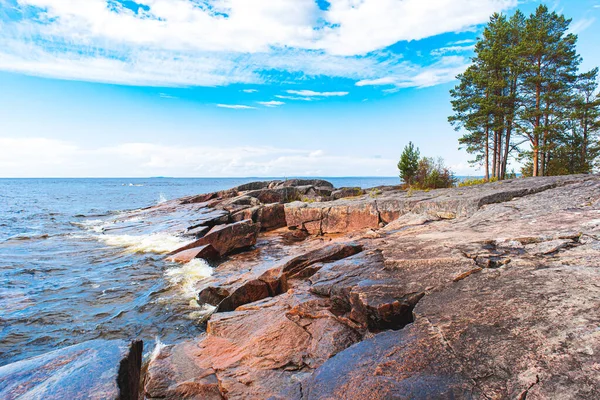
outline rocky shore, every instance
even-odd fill
[[[211,260],[215,274],[197,284],[198,301],[208,308],[206,333],[157,350],[146,369],[140,394],[150,399],[428,399],[589,399],[600,397],[600,175],[519,179],[470,187],[427,191],[403,191],[398,187],[334,189],[330,182],[315,180],[256,182],[225,191],[175,200],[130,214],[135,220],[172,219],[172,232],[189,237],[189,243],[167,255],[170,260],[183,263],[199,257]],[[15,398],[27,391],[44,389],[42,378],[26,388],[13,382],[28,380],[22,368],[11,365],[0,368],[0,397]],[[116,386],[121,398],[137,397],[130,382]],[[63,370],[77,358],[53,362]],[[128,379],[136,380],[137,357]],[[118,380],[118,367],[108,378]]]

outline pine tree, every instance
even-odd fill
[[[525,18],[521,12],[517,12],[509,21],[503,14],[494,14],[483,32],[483,36],[476,45],[473,64],[465,73],[458,76],[459,84],[451,92],[454,115],[449,118],[449,122],[458,130],[464,130],[468,132],[459,139],[459,143],[465,146],[468,153],[477,154],[473,162],[485,166],[485,176],[488,181],[490,177],[490,160],[492,178],[504,179],[508,165],[508,160],[515,147],[512,142],[512,138],[518,105],[517,91],[519,78],[522,68],[516,54],[521,39]]]
[[[532,176],[542,176],[546,174],[548,164],[556,147],[557,137],[565,128],[564,124],[568,114],[567,110],[571,102],[570,91],[576,80],[576,75],[580,59],[576,51],[577,36],[567,33],[571,20],[548,10],[547,6],[541,5],[526,21],[522,40],[518,52],[523,68],[523,74],[520,82],[523,104],[519,116],[521,122],[519,133],[531,143]]]
[[[515,155],[525,164],[522,173],[537,176],[591,171],[600,154],[598,139],[600,112],[597,69],[578,76],[578,68],[581,60],[576,50],[577,36],[568,32],[571,21],[541,5],[534,13],[527,18],[518,10],[510,19],[501,14],[493,14],[476,46],[473,63],[465,72],[457,77],[459,84],[451,91],[453,114],[448,120],[457,130],[464,132],[458,143],[475,157],[472,163],[484,166],[486,178],[506,179],[509,159]]]
[[[398,168],[400,172],[400,177],[404,183],[408,185],[412,185],[416,174],[419,167],[420,153],[419,149],[414,146],[412,142],[408,142],[410,143],[405,147],[398,164]]]

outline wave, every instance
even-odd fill
[[[172,286],[178,286],[182,291],[186,297],[194,299],[197,295],[196,284],[200,281],[213,275],[213,269],[205,260],[198,258],[192,260],[180,267],[176,267],[168,269],[165,274]]]
[[[159,197],[158,204],[162,204],[168,201],[168,200],[163,193],[160,193]]]
[[[88,230],[98,233],[105,231],[103,230],[111,224],[103,220],[97,219],[93,219],[95,220],[88,220],[80,222],[70,222],[71,225],[79,227]]]
[[[51,237],[51,235],[47,234],[26,233],[24,234],[18,234],[10,237],[5,240],[6,241],[21,241],[34,240],[38,240],[47,239]]]
[[[154,361],[160,356],[161,352],[166,346],[160,339],[157,335],[155,341],[156,343],[154,348],[151,354],[150,355],[150,362]]]
[[[122,247],[133,253],[155,253],[162,254],[170,252],[189,243],[189,241],[176,236],[164,233],[153,233],[155,234],[141,235],[101,235],[97,236],[98,240],[110,246]]]

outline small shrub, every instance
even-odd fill
[[[439,158],[438,159],[428,158],[425,157],[420,160],[418,169],[414,181],[414,186],[419,189],[425,190],[426,189],[434,189],[454,187],[457,180],[454,176],[453,172],[447,167],[445,165],[443,159]]]
[[[375,189],[375,188],[370,190],[369,195],[371,198],[375,198],[381,195],[382,191],[379,189]]]
[[[498,181],[498,178],[494,177],[488,180],[484,178],[479,179],[475,178],[471,178],[463,180],[464,181],[459,182],[458,186],[461,187],[466,187],[479,185],[487,183],[496,182]]]

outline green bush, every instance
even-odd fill
[[[457,181],[453,173],[449,168],[445,166],[443,159],[440,158],[436,159],[424,157],[420,160],[418,166],[413,185],[415,188],[424,190],[429,189],[449,188],[455,186]]]
[[[498,178],[494,177],[488,180],[484,178],[479,179],[475,178],[471,178],[463,180],[464,181],[459,182],[458,186],[461,187],[466,187],[479,185],[492,182],[497,182]]]

